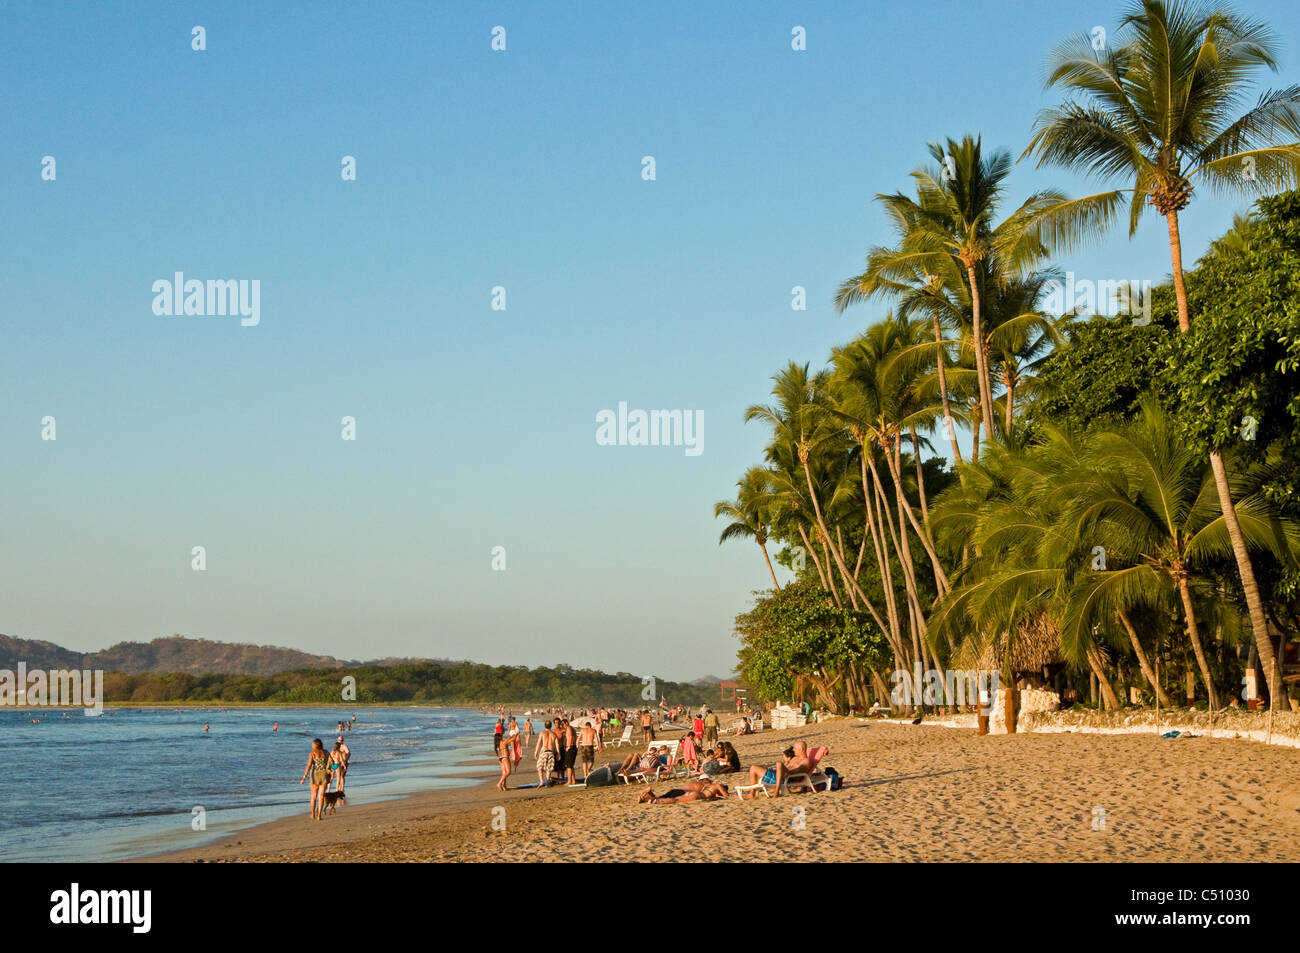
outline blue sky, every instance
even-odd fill
[[[400,4],[366,7],[158,4],[131,6],[7,4],[0,14],[0,178],[0,395],[0,632],[88,649],[171,634],[282,645],[349,658],[412,654],[530,665],[563,663],[679,678],[727,674],[735,661],[731,622],[767,576],[755,545],[718,546],[711,507],[760,456],[765,434],[740,420],[745,405],[766,399],[770,375],[789,359],[819,363],[881,310],[832,311],[832,291],[889,232],[872,196],[904,188],[930,140],[972,132],[1019,155],[1038,109],[1060,98],[1041,89],[1045,57],[1068,34],[1116,24],[1121,3],[940,4],[762,4],[704,10],[697,4]],[[261,324],[242,328],[237,317],[154,315],[152,283],[180,271],[190,278],[260,280]],[[704,411],[704,453],[688,457],[681,447],[597,446],[596,413],[619,405]],[[1085,277],[1162,280],[1170,270],[1164,225],[1151,216],[1132,242],[1121,229],[1059,263]],[[1192,260],[1246,203],[1199,198],[1183,217],[1184,247]],[[1292,8],[1279,1],[1240,4],[1284,33],[1278,86],[1300,81]],[[1012,201],[1042,187],[1093,188],[1023,162],[1012,175]],[[808,288],[808,310],[790,310],[792,286]],[[790,50],[793,26],[807,28],[807,52]],[[341,417],[356,417],[357,440],[341,440]],[[45,415],[57,418],[57,441],[40,440]],[[195,545],[207,547],[207,571],[190,569]],[[356,157],[357,180],[341,180],[342,156]],[[495,25],[506,27],[506,52],[490,50]],[[206,51],[191,50],[192,26],[206,28]],[[493,286],[506,288],[506,311],[491,310]],[[657,180],[642,181],[644,155],[655,156]],[[492,570],[492,547],[506,548],[506,571]],[[57,160],[55,182],[40,178],[45,155]]]

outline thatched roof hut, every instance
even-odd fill
[[[1032,675],[1042,677],[1046,671],[1065,662],[1061,654],[1059,629],[1047,614],[1043,612],[1033,620],[1021,624],[1011,645],[1011,669],[1017,675]],[[977,667],[982,670],[1000,671],[1003,667],[1004,639],[998,638],[984,649],[979,658]]]

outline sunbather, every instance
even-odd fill
[[[654,772],[659,767],[667,764],[667,757],[660,753],[660,749],[655,749],[641,754],[634,752],[627,756],[616,773],[628,777],[633,774]]]
[[[780,796],[782,784],[785,778],[792,774],[808,773],[812,771],[814,766],[808,755],[806,743],[802,741],[797,741],[783,752],[783,760],[772,766],[753,765],[749,770],[749,784],[776,785],[776,795]],[[748,794],[753,797],[754,791]]]
[[[729,795],[726,784],[705,780],[684,782],[684,787],[666,791],[663,795],[655,795],[654,790],[647,789],[638,799],[638,803],[664,804],[673,803],[686,803],[724,799]]]

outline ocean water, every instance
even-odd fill
[[[455,765],[468,758],[490,758],[494,717],[463,708],[301,708],[107,709],[96,718],[79,711],[0,709],[0,861],[111,861],[201,845],[263,821],[308,811],[308,787],[299,783],[314,737],[332,749],[339,720],[358,716],[353,729],[343,734],[352,752],[346,789],[354,805],[427,790],[472,785],[476,781],[450,776],[467,771]],[[206,830],[194,831],[195,806],[205,811]]]

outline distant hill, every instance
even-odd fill
[[[343,660],[282,647],[220,642],[176,636],[156,639],[150,642],[122,642],[100,652],[80,653],[46,641],[21,639],[0,634],[0,668],[14,670],[20,660],[30,669],[98,669],[128,673],[164,673],[269,675],[287,671],[324,668],[387,667],[423,662],[435,662],[445,667],[452,667],[466,663],[431,659],[390,658],[368,661]]]

